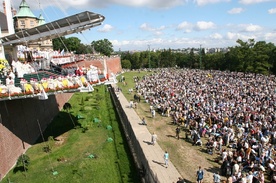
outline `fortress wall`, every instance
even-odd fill
[[[73,94],[71,93],[64,93],[62,94],[50,95],[47,100],[40,100],[32,98],[13,100],[1,101],[0,104],[0,113],[1,117],[0,122],[0,174],[0,181],[15,164],[19,156],[23,153],[33,144],[34,144],[40,135],[40,131],[39,124],[43,132],[48,125],[67,101],[70,99]]]
[[[106,62],[108,70],[109,76],[111,73],[116,74],[122,71],[121,62],[121,58],[119,57],[111,57],[110,59],[106,60]]]
[[[118,56],[113,56],[109,57],[105,57],[101,59],[96,59],[83,61],[83,62],[77,65],[81,66],[90,67],[88,66],[92,65],[96,67],[102,71],[104,70],[104,60],[105,58],[107,68],[107,72],[109,75],[110,77],[111,73],[112,73],[116,74],[122,71],[121,62],[121,58]]]

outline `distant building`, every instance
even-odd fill
[[[1,37],[5,36],[9,34],[7,22],[6,15],[2,12],[0,12],[0,37]],[[0,58],[4,58],[4,47],[2,46],[0,46]]]

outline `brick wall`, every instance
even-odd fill
[[[95,58],[92,60],[86,60],[77,62],[77,65],[80,67],[84,66],[86,67],[90,67],[90,65],[92,65],[96,67],[100,70],[103,71],[104,69],[104,60],[106,61],[107,71],[107,72],[110,76],[112,72],[113,73],[115,74],[118,73],[122,71],[121,62],[121,58],[118,56],[113,56],[109,57],[101,57]],[[76,66],[76,64],[74,63],[70,64],[65,64],[68,66],[66,67]]]
[[[6,175],[16,162],[17,158],[28,149],[34,143],[40,135],[39,123],[42,130],[45,130],[48,125],[63,106],[63,104],[69,100],[73,94],[71,93],[63,93],[65,94],[50,95],[48,100],[40,100],[32,98],[24,99],[1,101],[0,104],[0,113],[1,117],[0,122],[0,168],[0,180]]]

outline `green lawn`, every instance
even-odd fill
[[[139,177],[134,165],[126,142],[120,129],[120,126],[110,98],[105,85],[95,87],[99,90],[91,93],[75,93],[69,102],[73,108],[69,111],[63,110],[55,117],[53,121],[48,127],[44,133],[43,138],[39,139],[37,144],[31,147],[26,153],[30,158],[30,163],[27,172],[21,167],[13,169],[1,182],[26,183],[46,183],[50,182],[61,183],[65,182],[70,183],[76,183],[80,182],[85,183],[94,183],[105,182],[124,183],[128,182],[139,183]],[[51,152],[45,152],[45,147],[49,147]]]
[[[129,100],[133,100],[134,94],[136,93],[135,86],[134,77],[138,77],[141,80],[143,76],[152,74],[154,72],[146,71],[131,71],[133,72],[128,72],[124,73],[116,78],[118,79],[116,80],[120,81],[120,79],[123,75],[124,76],[126,84],[125,86],[123,82],[118,82],[117,85],[119,87],[122,89],[122,92],[127,99],[129,102]],[[134,91],[131,95],[128,90],[129,89],[132,88]]]

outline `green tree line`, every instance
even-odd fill
[[[76,54],[85,54],[98,53],[107,56],[109,56],[114,52],[112,43],[107,39],[93,41],[89,44],[83,44],[79,38],[75,37],[70,37],[68,38],[62,37],[54,39],[53,40],[53,49],[56,50],[63,50],[69,52],[73,52]]]
[[[199,49],[192,48],[188,53],[180,52],[170,49],[166,49],[155,51],[150,51],[150,50],[138,52],[120,52],[122,67],[128,69],[154,68],[173,67],[177,66],[183,68],[201,69],[210,70],[226,70],[239,72],[258,73],[267,75],[270,74],[276,74],[276,48],[274,44],[269,42],[261,41],[256,42],[253,38],[245,41],[238,39],[237,41],[237,46],[229,47],[227,52],[205,53],[205,49]],[[54,50],[63,50],[72,52],[79,54],[99,53],[106,56],[109,56],[114,53],[113,46],[111,42],[107,39],[105,39],[94,41],[87,45],[83,44],[79,38],[75,37],[70,37],[68,38],[62,37],[53,40],[53,44]]]
[[[187,53],[180,52],[176,52],[171,49],[167,49],[155,51],[130,52],[122,52],[121,57],[122,67],[129,69],[152,68],[173,67],[177,66],[183,68],[201,69],[210,70],[227,70],[232,71],[253,73],[268,74],[276,74],[276,46],[272,43],[267,43],[264,41],[255,42],[253,38],[245,42],[240,39],[236,41],[238,45],[234,47],[229,47],[227,52],[205,53],[205,49],[200,49],[198,50],[192,49]]]

